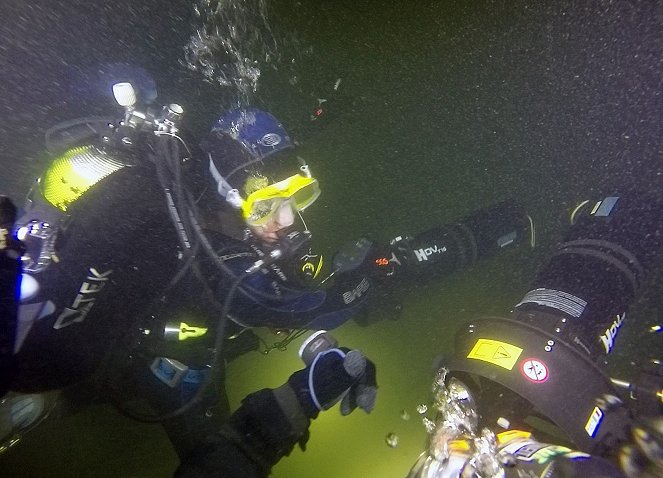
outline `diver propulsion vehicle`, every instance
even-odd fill
[[[483,426],[542,430],[556,442],[562,441],[586,453],[603,455],[627,440],[635,418],[660,415],[663,403],[663,371],[659,361],[632,383],[610,378],[605,365],[626,318],[627,311],[650,273],[652,266],[660,261],[662,238],[657,232],[663,230],[661,205],[650,198],[613,196],[600,201],[583,203],[572,215],[572,226],[546,266],[540,271],[532,289],[523,297],[509,317],[489,317],[466,323],[456,335],[454,357],[447,365],[448,376],[460,381],[476,403]]]

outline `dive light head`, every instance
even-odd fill
[[[131,83],[127,82],[123,82],[114,84],[112,88],[114,97],[118,104],[126,108],[130,108],[134,107],[137,101],[136,93]]]

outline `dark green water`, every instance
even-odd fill
[[[335,409],[315,421],[307,453],[295,452],[276,467],[274,477],[403,477],[421,449],[426,436],[413,408],[427,399],[434,356],[449,351],[457,324],[480,315],[505,313],[523,295],[535,269],[557,237],[564,211],[579,199],[608,192],[660,188],[662,167],[661,76],[663,69],[663,12],[660,3],[645,1],[468,2],[280,1],[270,3],[270,24],[279,34],[296,33],[299,50],[287,50],[281,62],[264,71],[255,103],[275,113],[302,142],[302,151],[322,184],[323,194],[306,218],[321,247],[331,251],[350,238],[368,235],[381,240],[452,221],[465,213],[509,196],[523,201],[539,224],[541,249],[535,253],[523,251],[482,264],[461,275],[408,291],[402,318],[362,329],[351,322],[334,333],[342,343],[363,349],[377,363],[380,392],[375,413],[341,418]],[[201,133],[229,100],[222,88],[207,84],[177,63],[194,27],[190,3],[145,1],[126,15],[128,2],[105,3],[94,0],[3,5],[0,54],[4,92],[0,101],[1,189],[19,198],[46,163],[39,142],[44,130],[59,120],[111,109],[113,103],[70,91],[75,71],[118,60],[142,65],[156,76],[163,100],[183,103],[193,129]],[[0,460],[1,476],[168,476],[177,462],[160,428],[134,424],[100,404],[73,416],[47,423]],[[295,344],[285,352],[249,354],[230,365],[228,387],[234,405],[251,390],[279,385],[299,365]],[[318,98],[327,98],[328,113],[317,123],[308,121]],[[630,351],[640,326],[635,323],[620,347]],[[400,445],[392,450],[383,441],[390,431],[400,436]],[[653,308],[645,302],[634,319],[649,320]],[[413,417],[407,422],[399,417],[403,408]]]

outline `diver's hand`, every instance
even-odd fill
[[[361,237],[360,239],[348,242],[333,256],[333,266],[337,275],[352,273],[357,274],[361,274],[367,277],[379,279],[385,277],[392,276],[402,264],[392,246],[378,244]]]
[[[341,400],[341,415],[347,415],[358,407],[368,413],[372,411],[376,397],[377,389],[375,365],[365,357],[361,351],[344,348],[331,348],[318,354],[306,368],[292,374],[288,381],[289,386],[294,390],[299,402],[308,418],[315,418],[319,411],[326,410]]]
[[[631,431],[633,442],[625,446],[620,450],[619,459],[621,468],[627,477],[632,478],[650,478],[663,476],[663,416],[641,420],[641,423],[633,427]]]

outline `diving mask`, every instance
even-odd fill
[[[291,176],[283,180],[252,192],[245,201],[242,201],[241,208],[243,216],[247,223],[252,226],[261,226],[269,223],[286,204],[290,206],[293,211],[302,211],[312,204],[320,196],[320,189],[317,180],[311,177],[308,166],[301,166],[302,173]]]

